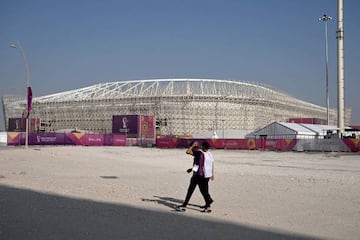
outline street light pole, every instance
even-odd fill
[[[329,92],[328,73],[328,36],[327,25],[327,21],[331,20],[332,18],[332,17],[325,14],[318,20],[325,22],[325,61],[326,71],[325,75],[326,81],[326,97],[327,115],[327,125],[329,125],[329,119],[330,121],[329,112]]]
[[[19,49],[19,50],[21,54],[25,65],[26,77],[26,87],[27,105],[26,112],[27,110],[26,119],[26,123],[25,129],[26,127],[25,138],[25,148],[28,148],[29,123],[29,119],[31,111],[31,107],[28,105],[32,103],[30,102],[29,101],[29,97],[33,97],[28,95],[31,94],[32,96],[30,85],[30,75],[29,66],[25,52],[22,47],[19,41],[17,41],[16,44],[11,44],[10,47]]]

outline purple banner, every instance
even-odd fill
[[[33,133],[29,134],[29,145],[64,145],[65,143],[65,137],[66,135],[62,133]]]
[[[8,132],[7,135],[7,145],[12,146],[20,145],[24,145],[25,143],[25,133],[21,132]]]
[[[126,140],[127,140],[125,135],[105,134],[98,134],[76,133],[29,133],[29,145],[72,145],[95,146],[126,146]],[[8,132],[7,137],[7,143],[9,146],[24,145],[25,143],[25,132]]]
[[[8,131],[11,132],[25,132],[25,127],[26,129],[25,123],[25,119],[23,118],[9,118],[8,121]]]
[[[84,135],[85,145],[88,146],[103,146],[104,144],[104,134],[86,134]]]
[[[121,134],[126,135],[129,137],[138,137],[139,131],[139,115],[114,115],[113,118],[113,124],[112,133],[117,134]]]
[[[126,136],[124,135],[113,135],[112,138],[112,146],[126,146]]]
[[[26,130],[26,120],[24,115],[24,118],[9,118],[8,121],[9,125],[8,126],[8,132],[25,132]],[[29,132],[36,132],[39,130],[40,126],[40,119],[38,118],[30,118],[29,121]]]

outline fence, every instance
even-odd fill
[[[258,150],[285,151],[330,151],[353,152],[360,152],[360,140],[348,138],[344,139],[252,139],[199,139],[187,138],[165,137],[158,137],[156,140],[156,147],[161,148],[185,148],[189,146],[190,142],[195,140],[201,143],[205,140],[209,142],[211,148],[220,149]],[[72,145],[95,146],[123,146],[130,145],[153,146],[155,143],[155,139],[132,139],[128,138],[124,135],[118,134],[101,134],[79,133],[29,133],[29,145]],[[25,133],[19,132],[7,132],[7,145],[25,145]]]
[[[126,136],[118,134],[100,134],[78,133],[29,133],[28,144],[31,145],[72,145],[95,146],[126,146]],[[21,132],[7,132],[7,145],[13,145],[13,146],[25,144],[25,133]]]
[[[220,149],[258,150],[285,151],[331,151],[354,152],[360,152],[360,139],[251,139],[195,139],[185,138],[165,137],[157,138],[156,146],[160,148],[187,148],[191,141],[199,141],[201,143],[206,140],[210,143],[211,148]]]

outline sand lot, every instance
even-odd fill
[[[198,189],[194,192],[189,209],[182,213],[174,211],[173,206],[182,202],[185,196],[190,177],[185,171],[192,165],[192,157],[185,154],[185,149],[166,149],[131,147],[31,147],[27,149],[10,147],[0,149],[0,239],[38,239],[222,239],[360,239],[360,155],[343,153],[310,153],[222,150],[211,150],[215,158],[215,180],[210,183],[210,192],[214,200],[211,213],[201,213],[196,205],[205,204]]]

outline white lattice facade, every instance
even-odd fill
[[[158,134],[165,135],[189,135],[205,131],[223,129],[244,129],[253,130],[274,121],[285,121],[289,118],[298,117],[309,117],[326,119],[326,108],[297,99],[285,93],[263,85],[238,81],[203,79],[157,79],[153,80],[137,80],[103,83],[75,90],[34,98],[33,103],[32,117],[39,118],[44,122],[49,124],[45,131],[56,131],[62,129],[79,129],[93,132],[108,133],[112,132],[112,116],[128,114],[155,115],[158,122]],[[4,111],[7,125],[7,118],[21,117],[26,104],[25,99],[3,97]],[[336,110],[330,109],[330,123],[336,125]],[[351,111],[347,108],[345,116],[345,123],[349,124]]]

